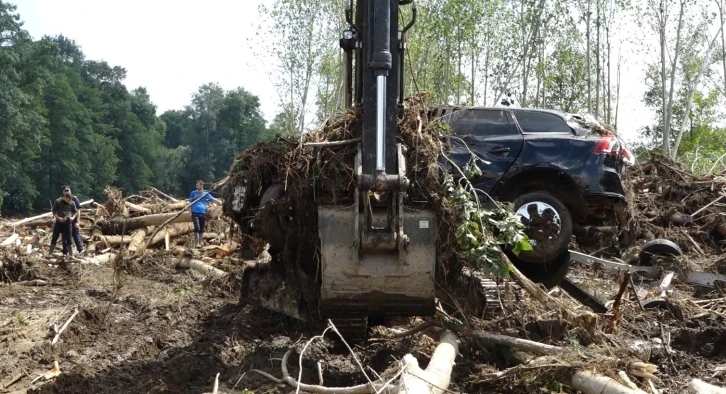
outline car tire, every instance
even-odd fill
[[[550,193],[543,191],[536,191],[519,196],[513,202],[515,213],[519,214],[526,227],[525,232],[528,236],[532,245],[532,251],[523,251],[517,256],[520,260],[530,263],[542,264],[554,260],[567,251],[573,232],[573,224],[570,212],[564,204]]]
[[[638,256],[638,266],[652,266],[653,264],[652,260],[654,256],[661,256],[663,257],[668,256],[672,257],[684,255],[680,247],[672,241],[664,239],[656,239],[648,242],[643,245]]]
[[[534,282],[541,284],[549,290],[560,284],[565,278],[569,272],[570,264],[571,260],[569,251],[565,251],[552,260],[541,264],[533,264],[523,261],[518,257],[509,252],[507,254],[513,265],[525,276]]]

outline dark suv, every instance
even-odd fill
[[[627,165],[632,163],[633,158],[619,138],[611,133],[587,128],[583,117],[558,111],[517,108],[440,107],[430,113],[450,126],[452,137],[446,156],[460,167],[469,162],[473,153],[478,157],[477,164],[482,174],[470,180],[482,196],[489,195],[495,200],[511,202],[527,227],[526,232],[531,240],[534,250],[509,256],[520,270],[542,270],[532,264],[544,264],[549,271],[559,271],[564,276],[569,259],[567,252],[573,234],[577,237],[578,243],[596,239],[603,239],[603,235],[616,236],[620,227],[626,222],[625,210],[626,204],[621,178]],[[451,173],[458,172],[447,161]],[[548,278],[539,278],[546,284]]]

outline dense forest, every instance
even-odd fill
[[[129,194],[151,186],[181,196],[187,195],[198,178],[214,182],[225,175],[233,158],[240,149],[268,137],[270,133],[260,112],[258,98],[242,88],[226,91],[213,82],[201,86],[185,108],[157,115],[156,106],[143,87],[129,91],[124,84],[126,71],[123,67],[85,58],[80,46],[69,37],[43,37],[34,41],[24,28],[14,5],[0,1],[0,142],[0,205],[4,214],[49,209],[52,201],[60,195],[62,185],[70,184],[78,197],[105,199],[104,189],[111,184]]]
[[[255,35],[246,38],[276,86],[280,109],[269,126],[261,116],[259,98],[242,88],[226,90],[216,83],[206,83],[191,95],[188,106],[157,115],[156,107],[143,86],[130,91],[124,84],[125,68],[86,58],[72,37],[57,36],[34,39],[23,29],[22,18],[13,4],[0,0],[0,207],[5,214],[48,209],[63,184],[70,184],[81,197],[101,198],[109,184],[132,194],[151,185],[175,195],[186,195],[196,179],[215,180],[222,178],[235,154],[244,147],[282,132],[304,132],[341,111],[341,52],[337,41],[346,24],[343,11],[349,0],[276,0],[261,8]],[[623,60],[635,56],[647,66],[645,75],[638,76],[648,84],[641,104],[655,114],[650,125],[638,131],[637,145],[642,156],[656,150],[685,162],[696,172],[723,171],[726,153],[723,104],[726,97],[726,41],[723,29],[725,0],[698,1],[673,0],[417,0],[417,22],[407,34],[406,95],[428,90],[433,104],[496,105],[506,96],[518,106],[549,108],[591,114],[618,129],[628,127],[619,120],[620,96],[629,86],[620,86],[621,76],[631,71],[622,68]],[[402,24],[411,19],[410,6],[403,6]],[[636,43],[637,52],[620,50],[625,42]],[[277,37],[270,43],[259,45],[265,37]]]

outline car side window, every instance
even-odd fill
[[[513,110],[514,115],[523,132],[528,133],[571,133],[572,129],[567,124],[564,120],[553,114],[542,112],[529,111]]]
[[[519,135],[518,131],[510,121],[508,115],[505,110],[465,109],[460,109],[453,113],[451,119],[452,130],[454,134],[462,137],[464,136],[483,137],[513,135]]]

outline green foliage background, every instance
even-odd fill
[[[49,209],[52,201],[60,195],[62,185],[70,184],[78,197],[105,200],[104,188],[112,184],[128,194],[153,186],[178,196],[186,196],[194,187],[195,180],[213,181],[223,178],[238,150],[271,136],[260,112],[258,98],[242,88],[226,91],[213,82],[201,86],[185,108],[156,115],[157,109],[144,87],[129,91],[124,84],[126,69],[87,59],[75,41],[63,36],[46,37],[34,41],[25,30],[13,4],[0,1],[0,208],[3,215],[23,214],[32,211]]]

